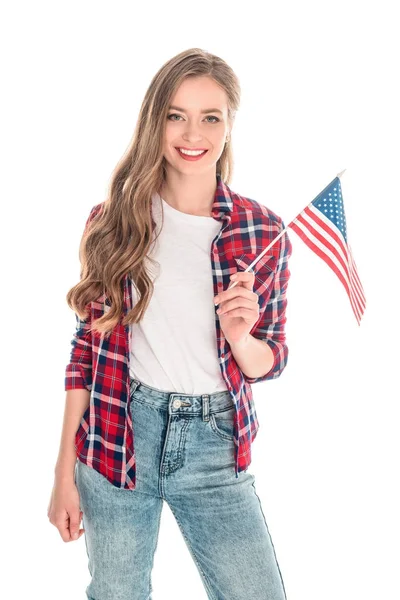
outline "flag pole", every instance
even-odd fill
[[[298,214],[301,214],[315,199],[309,202],[305,208],[297,214],[295,218],[290,221],[289,223],[278,235],[255,259],[245,270],[247,272],[252,269],[252,268],[262,257],[284,234],[288,229],[290,224],[296,221]],[[345,172],[347,170],[345,169],[339,173],[338,173],[336,177],[340,179]],[[239,282],[235,281],[228,289],[233,288]],[[330,186],[333,180],[320,192],[322,194],[324,190]]]

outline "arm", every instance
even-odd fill
[[[74,475],[74,467],[76,460],[75,435],[83,415],[89,405],[92,380],[92,348],[90,327],[91,323],[91,317],[90,302],[86,307],[88,317],[82,321],[75,312],[76,322],[76,329],[71,344],[70,360],[65,370],[65,384],[66,396],[64,418],[59,452],[55,468],[55,474],[57,478],[70,480]],[[86,221],[83,236],[86,232],[89,224],[94,215],[96,207],[93,207]]]
[[[255,338],[252,334],[248,334],[244,341],[238,342],[230,342],[231,350],[239,367],[248,381],[251,379],[256,380],[262,380],[265,374],[269,373],[274,364],[275,356],[271,347],[262,340]]]
[[[49,520],[58,530],[62,538],[66,542],[78,539],[82,536],[85,530],[80,525],[83,513],[80,506],[80,497],[75,481],[75,473],[76,457],[74,445],[75,433],[82,415],[89,401],[89,391],[80,389],[67,392],[61,441],[59,453],[54,472],[54,481],[47,510]]]
[[[249,377],[244,373],[245,380],[250,383],[254,383],[270,379],[274,379],[280,376],[287,364],[288,356],[288,347],[286,343],[285,325],[287,320],[286,316],[287,300],[287,288],[290,276],[290,271],[288,266],[288,262],[292,252],[292,245],[287,232],[280,238],[280,251],[272,291],[263,315],[261,319],[256,325],[254,330],[250,335],[266,344],[272,352],[273,358],[273,362],[271,363],[272,358],[268,359],[268,355],[264,353],[265,364],[271,367],[266,373],[257,377]],[[253,352],[257,353],[256,345],[251,339],[247,348],[254,348]],[[283,221],[281,231],[285,228]],[[257,359],[258,362],[263,359]]]
[[[75,312],[76,322],[76,329],[71,343],[72,347],[70,355],[70,360],[65,370],[65,390],[67,391],[72,389],[81,388],[91,391],[92,381],[92,344],[90,328],[91,326],[91,307],[89,302],[86,306],[87,319],[81,319]],[[89,216],[86,221],[83,236],[86,234],[89,224],[102,206],[102,204],[97,204],[91,210]]]
[[[62,482],[74,483],[74,471],[76,460],[75,439],[75,435],[80,423],[82,417],[89,404],[90,392],[84,389],[75,389],[67,392],[66,397],[63,424],[59,452],[54,471],[55,475],[55,480]]]
[[[90,304],[86,308],[89,316],[83,321],[75,312],[76,320],[76,330],[71,342],[72,348],[70,354],[70,361],[67,365],[65,371],[65,391],[78,388],[82,388],[91,391],[92,383],[92,342],[90,329],[91,323]]]
[[[83,416],[90,403],[90,392],[92,380],[91,368],[92,362],[91,337],[90,327],[91,313],[90,302],[86,307],[88,318],[82,321],[76,314],[77,325],[73,340],[70,363],[66,366],[65,387],[67,389],[61,438],[58,456],[54,471],[54,483],[47,512],[50,522],[57,527],[63,540],[67,542],[79,538],[85,530],[79,528],[82,512],[80,508],[79,495],[75,483],[75,467],[77,458],[76,454],[75,441],[76,434]],[[84,235],[91,219],[95,213],[95,206],[91,211],[85,225]]]

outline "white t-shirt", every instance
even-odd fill
[[[157,194],[153,194],[152,213],[159,232],[161,225],[161,203],[164,211],[164,222],[160,235],[152,247],[151,257],[159,263],[159,268],[146,258],[146,264],[154,284],[154,292],[141,323],[131,325],[130,375],[143,383],[160,390],[194,394],[211,393],[228,390],[219,367],[216,336],[214,296],[211,260],[211,244],[222,226],[221,222],[210,216],[200,216],[187,214],[173,208]],[[132,282],[133,305],[137,302],[136,289]]]

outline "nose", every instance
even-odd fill
[[[199,130],[197,125],[195,123],[191,124],[189,122],[183,135],[184,139],[192,142],[192,144],[195,140],[196,142],[202,139],[202,136]]]

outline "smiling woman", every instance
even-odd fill
[[[86,593],[89,598],[151,598],[151,576],[163,502],[167,500],[190,549],[209,597],[285,600],[286,596],[275,552],[250,471],[251,450],[259,425],[250,384],[280,377],[289,358],[284,329],[291,243],[286,233],[252,272],[244,272],[255,256],[285,229],[281,217],[265,206],[230,189],[233,160],[230,138],[240,97],[239,80],[223,59],[195,47],[168,60],[153,77],[142,104],[132,142],[113,174],[107,199],[91,208],[80,244],[81,278],[66,297],[76,316],[76,328],[71,343],[71,356],[65,371],[66,409],[56,476],[48,514],[66,542],[85,534],[91,577]],[[220,317],[212,301],[218,294],[223,310]],[[238,286],[227,290],[235,272]],[[79,530],[81,513],[84,527]]]

